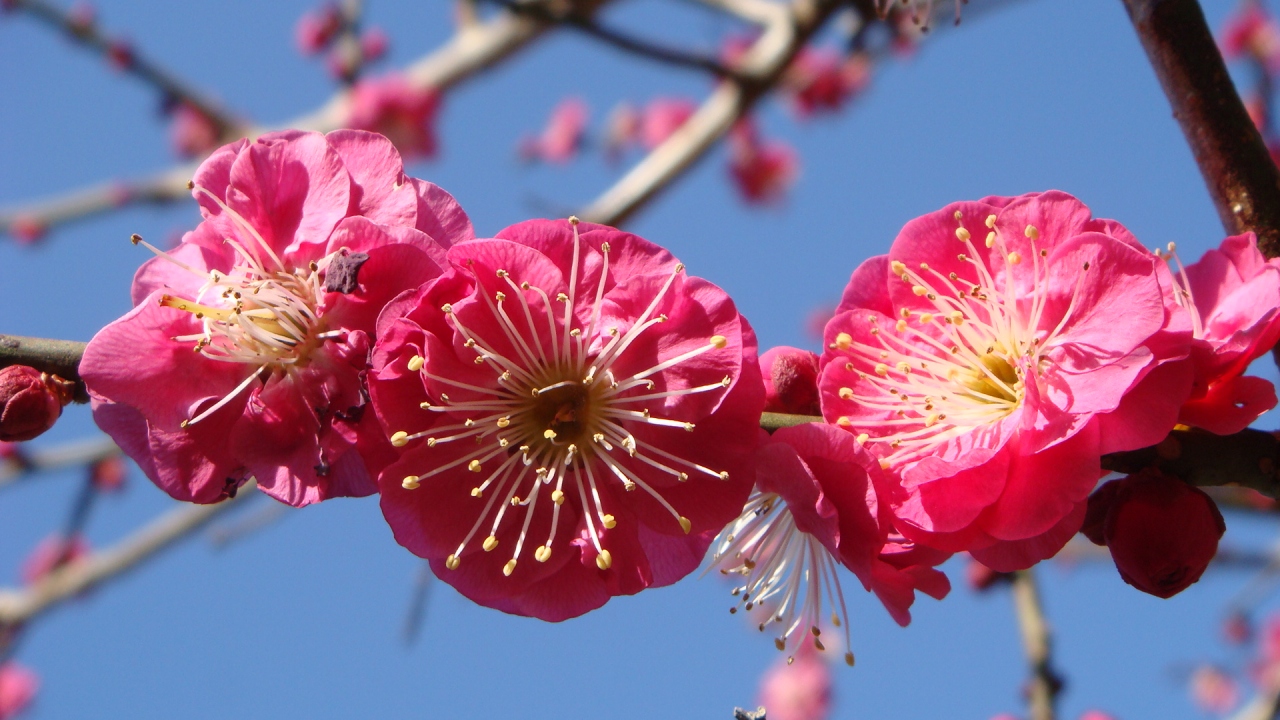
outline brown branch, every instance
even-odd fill
[[[7,335],[0,335],[0,368],[16,365],[25,365],[75,382],[74,399],[78,402],[88,402],[89,398],[79,375],[78,366],[86,344],[81,342]]]
[[[503,12],[481,24],[463,27],[445,44],[406,67],[403,71],[410,85],[416,88],[432,88],[442,92],[485,70],[524,47],[543,33],[550,26],[534,19]],[[10,232],[17,225],[28,222],[47,228],[141,202],[161,203],[189,199],[190,193],[186,186],[199,164],[193,163],[179,166],[137,181],[104,183],[49,199],[11,208],[0,208],[0,233]],[[349,91],[341,90],[319,109],[274,127],[256,127],[243,129],[247,137],[255,137],[273,129],[292,128],[325,132],[343,127],[348,117]]]
[[[1056,713],[1056,699],[1062,687],[1062,681],[1052,666],[1052,638],[1049,626],[1045,618],[1033,571],[1023,570],[1013,574],[1012,589],[1014,604],[1025,653],[1031,670],[1028,698],[1030,720],[1054,720]]]
[[[160,65],[141,56],[134,48],[120,45],[121,41],[108,36],[102,32],[95,21],[85,22],[77,19],[71,14],[44,0],[8,0],[13,10],[24,10],[34,17],[52,26],[74,41],[107,58],[123,49],[128,53],[127,61],[116,63],[120,69],[133,74],[162,92],[168,99],[186,103],[211,120],[217,128],[220,137],[228,139],[239,134],[242,124],[216,103]]]
[[[110,548],[93,553],[86,558],[53,571],[38,583],[23,590],[0,591],[0,627],[21,625],[48,610],[103,583],[116,578],[197,530],[214,518],[241,502],[240,498],[250,495],[256,486],[251,482],[240,488],[236,497],[213,505],[182,505],[162,515]]]
[[[1253,230],[1258,236],[1260,250],[1269,257],[1280,257],[1280,173],[1237,93],[1197,0],[1123,0],[1132,22],[1195,157],[1226,232],[1233,235]]]
[[[1198,486],[1238,485],[1251,488],[1274,499],[1280,486],[1277,470],[1280,466],[1280,442],[1273,433],[1250,429],[1232,435],[1220,436],[1200,430],[1175,430],[1158,446],[1103,456],[1103,468],[1114,472],[1131,473],[1153,466]]]

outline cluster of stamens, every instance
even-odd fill
[[[446,415],[445,422],[421,432],[396,431],[390,439],[398,447],[419,439],[431,448],[466,443],[466,449],[459,457],[403,479],[402,487],[412,490],[436,475],[467,469],[482,478],[469,492],[483,506],[470,530],[446,560],[446,568],[457,569],[468,547],[487,529],[479,546],[487,553],[499,546],[498,531],[509,514],[524,513],[519,535],[503,573],[510,576],[522,554],[536,510],[551,501],[551,523],[547,539],[534,550],[534,559],[542,563],[549,559],[566,495],[575,492],[600,570],[610,569],[613,557],[601,541],[602,531],[614,528],[618,520],[604,508],[599,488],[612,481],[628,492],[639,489],[653,497],[672,516],[672,522],[688,534],[691,525],[637,469],[647,467],[686,482],[693,473],[725,481],[729,474],[686,460],[638,438],[627,428],[638,424],[669,428],[674,432],[694,431],[694,423],[655,416],[648,406],[670,397],[725,390],[731,383],[729,376],[708,385],[655,392],[654,376],[709,351],[727,348],[725,336],[712,336],[706,344],[625,377],[615,377],[612,367],[641,334],[667,321],[666,315],[654,313],[683,267],[678,263],[648,307],[625,332],[603,326],[602,306],[609,269],[609,243],[601,244],[602,268],[589,321],[583,326],[574,319],[581,251],[576,218],[571,218],[574,236],[573,261],[568,287],[553,299],[563,307],[558,327],[553,300],[545,290],[498,269],[498,291],[481,286],[476,289],[515,355],[508,357],[497,351],[493,340],[464,325],[449,303],[440,309],[475,356],[474,362],[494,371],[494,383],[484,387],[430,373],[425,357],[415,356],[408,363],[434,386],[463,389],[469,400],[451,400],[446,391],[421,405],[424,411]]]
[[[1193,338],[1204,338],[1204,331],[1203,320],[1195,304],[1190,282],[1184,266],[1178,255],[1175,243],[1169,242],[1163,251],[1158,248],[1152,250],[1157,257],[1166,262],[1172,262],[1177,272],[1172,277],[1174,286],[1173,292],[1176,303],[1189,313],[1193,328]]]
[[[844,630],[847,665],[854,665],[854,657],[851,651],[847,610],[837,574],[837,561],[817,538],[798,529],[791,512],[779,495],[757,491],[752,495],[740,517],[720,535],[712,563],[724,575],[740,575],[744,580],[730,591],[739,602],[729,610],[735,614],[740,606],[747,612],[758,610],[765,614],[756,627],[762,633],[774,625],[780,630],[774,641],[778,651],[793,651],[808,637],[817,650],[825,651],[820,625],[824,622],[824,602],[832,608],[830,624]]]
[[[1037,247],[1039,232],[1033,225],[1025,228],[1033,280],[1029,298],[1015,286],[1013,267],[1028,261],[996,228],[996,215],[987,216],[985,246],[1003,266],[1002,283],[982,259],[957,210],[955,237],[965,250],[956,257],[972,269],[972,274],[942,273],[921,262],[915,269],[898,260],[891,261],[891,271],[933,309],[920,312],[901,307],[897,320],[870,314],[853,319],[870,325],[865,342],[841,332],[830,347],[846,355],[845,370],[855,373],[859,382],[838,389],[839,397],[885,414],[871,425],[855,424],[851,417],[838,417],[837,424],[859,432],[858,440],[881,456],[881,465],[923,458],[937,445],[1008,416],[1018,408],[1025,397],[1027,380],[1035,382],[1048,362],[1045,352],[1065,326],[1075,308],[1084,273],[1079,274],[1069,308],[1054,328],[1047,332],[1040,327],[1047,300],[1048,251]]]
[[[235,389],[208,408],[181,423],[183,427],[201,421],[231,401],[268,371],[290,372],[291,368],[306,363],[309,353],[327,339],[342,336],[342,331],[326,332],[318,309],[325,295],[322,273],[333,254],[304,268],[289,268],[251,225],[215,195],[202,188],[196,188],[228,214],[251,241],[248,246],[236,237],[225,237],[224,242],[235,250],[237,259],[229,273],[197,270],[134,235],[130,240],[205,281],[191,300],[166,294],[161,296],[158,304],[187,312],[202,323],[201,332],[173,337],[173,342],[194,342],[193,350],[212,360],[252,365],[256,367]]]

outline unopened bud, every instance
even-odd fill
[[[0,370],[0,441],[11,442],[31,440],[49,429],[59,417],[63,406],[71,400],[73,384],[69,382],[26,366],[10,366]]]

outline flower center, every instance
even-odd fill
[[[880,414],[879,419],[839,417],[836,424],[859,431],[859,442],[872,445],[882,458],[901,461],[922,458],[940,443],[1011,415],[1022,403],[1028,380],[1035,383],[1051,363],[1045,352],[1074,312],[1084,274],[1080,273],[1066,313],[1053,329],[1042,328],[1049,284],[1048,251],[1037,247],[1039,231],[1031,225],[1024,230],[1028,246],[1017,250],[996,229],[996,215],[987,216],[985,247],[991,251],[992,262],[1002,264],[1003,274],[987,267],[957,211],[955,237],[967,251],[956,256],[971,272],[944,274],[922,262],[916,270],[897,260],[890,262],[891,271],[933,308],[925,310],[900,309],[897,321],[868,313],[865,341],[841,332],[830,346],[849,355],[844,369],[854,373],[857,381],[839,389],[839,396]],[[1030,288],[1015,288],[1014,267],[1024,262],[1024,253],[1031,258]]]
[[[462,467],[485,477],[469,494],[485,502],[474,525],[445,564],[453,570],[486,524],[490,532],[479,545],[486,553],[495,549],[508,508],[525,507],[524,517],[511,559],[502,570],[508,577],[514,571],[526,541],[540,497],[549,496],[553,504],[549,537],[533,554],[542,563],[550,557],[562,503],[576,489],[589,538],[597,553],[596,566],[607,571],[612,561],[599,536],[618,522],[604,507],[599,486],[616,481],[628,492],[640,489],[657,501],[686,534],[692,526],[646,478],[652,469],[684,482],[692,471],[722,481],[729,475],[680,457],[636,437],[630,428],[643,425],[693,431],[694,423],[655,416],[647,406],[671,397],[726,390],[731,378],[704,385],[658,392],[652,377],[704,353],[727,348],[727,338],[713,335],[707,343],[626,377],[616,377],[613,368],[640,335],[668,319],[654,312],[684,266],[677,264],[655,298],[627,331],[603,327],[602,305],[608,273],[610,246],[601,244],[602,270],[590,319],[583,327],[573,316],[581,252],[576,219],[572,219],[574,238],[573,263],[567,292],[554,295],[564,314],[557,320],[549,293],[527,282],[518,282],[505,270],[496,271],[507,290],[494,292],[478,286],[476,290],[514,354],[499,353],[490,338],[466,326],[449,303],[441,310],[475,355],[475,363],[489,367],[496,375],[493,384],[481,387],[431,373],[425,358],[415,355],[407,365],[436,385],[465,389],[470,399],[454,401],[444,392],[421,405],[424,410],[445,414],[453,421],[416,433],[397,431],[389,439],[397,448],[424,437],[429,448],[465,441],[466,452],[419,475],[406,476],[401,484],[412,491],[430,477]],[[598,350],[591,350],[595,338],[603,341]]]

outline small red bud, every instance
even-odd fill
[[[1249,642],[1253,636],[1253,628],[1252,623],[1248,615],[1238,610],[1229,614],[1223,621],[1222,629],[1224,640],[1231,645],[1243,645]]]
[[[376,62],[386,54],[389,46],[389,38],[381,28],[373,27],[362,34],[360,38],[361,55],[365,63]]]
[[[121,39],[113,39],[108,42],[107,53],[107,58],[111,66],[118,71],[123,71],[131,69],[136,59],[134,48],[129,41]]]
[[[971,559],[965,568],[966,579],[971,589],[977,592],[983,592],[1001,584],[1011,582],[1014,573],[999,572],[988,567],[977,560]]]
[[[110,456],[97,461],[89,466],[89,479],[99,492],[117,492],[123,488],[127,473],[126,465],[120,456]]]
[[[30,440],[48,430],[60,416],[62,407],[71,400],[73,384],[26,366],[10,366],[0,370],[0,441],[13,442]]]
[[[1201,490],[1177,478],[1152,469],[1118,480],[1103,527],[1105,539],[1117,568],[1125,582],[1147,593],[1164,598],[1172,597],[1198,580],[1216,553],[1219,540],[1225,531],[1225,523],[1214,501]]]
[[[14,217],[9,228],[9,233],[20,243],[26,245],[33,244],[43,238],[47,231],[47,224],[38,218],[33,216],[24,214]]]
[[[808,351],[786,346],[780,346],[771,349],[763,354],[760,359],[766,390],[766,411],[784,413],[808,415],[821,415],[817,382],[819,359],[817,355]]]

